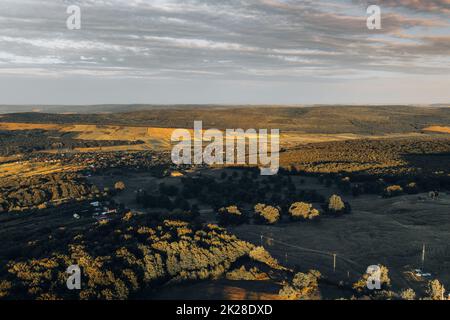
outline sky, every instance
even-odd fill
[[[0,104],[125,104],[138,103],[161,104],[425,104],[450,102],[450,0],[248,0],[0,0]],[[381,9],[381,30],[371,30],[366,27],[368,5],[378,5]],[[78,5],[81,11],[81,29],[68,30],[66,23],[69,5]]]

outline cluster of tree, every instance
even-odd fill
[[[115,174],[119,175],[123,174],[123,169],[136,172],[144,172],[149,173],[158,178],[168,176],[172,170],[180,169],[176,165],[172,164],[170,157],[170,153],[162,151],[158,152],[146,150],[147,151],[136,151],[92,152],[66,153],[62,152],[54,153],[32,153],[23,155],[23,159],[32,162],[58,162],[65,166],[73,166],[71,165],[81,166],[84,168],[83,172],[87,174]]]
[[[168,220],[157,224],[145,216],[126,215],[122,218],[95,225],[82,232],[77,231],[69,232],[59,239],[53,250],[38,257],[30,257],[24,256],[0,268],[0,298],[15,299],[124,299],[138,295],[142,290],[154,288],[164,283],[177,281],[216,278],[224,276],[239,258],[254,256],[271,264],[270,256],[251,254],[256,248],[250,243],[242,241],[215,225],[194,226],[182,221]],[[81,290],[68,291],[66,287],[67,267],[76,264],[82,270],[82,281]]]
[[[56,173],[54,174],[38,175],[25,178],[19,176],[17,177],[4,179],[0,189],[0,212],[11,211],[22,211],[35,208],[42,209],[50,205],[56,205],[65,202],[75,200],[79,201],[100,196],[102,194],[95,185],[90,184],[78,174],[74,173]]]
[[[274,206],[261,203],[256,204],[253,208],[252,215],[254,222],[262,224],[274,224],[280,221],[283,215],[287,215],[291,221],[319,220],[321,214],[319,210],[314,208],[311,203],[303,202],[293,202],[287,211],[283,210],[278,206]],[[246,212],[235,205],[221,208],[218,211],[218,220],[221,225],[235,225],[245,223],[249,221],[249,216]],[[340,196],[333,194],[323,206],[322,204],[323,212],[332,216],[339,216],[343,214],[351,213],[351,207],[348,202],[344,202]]]
[[[246,222],[252,214],[256,222],[273,224],[279,220],[281,212],[288,212],[290,204],[298,201],[325,202],[325,198],[314,190],[297,190],[290,176],[277,176],[260,179],[259,172],[251,168],[240,170],[235,170],[230,173],[223,171],[218,179],[208,176],[181,177],[181,185],[161,183],[158,187],[151,190],[142,190],[137,193],[136,201],[146,208],[156,208],[169,210],[180,209],[186,211],[197,211],[192,202],[207,205],[218,213],[218,217],[221,224],[238,224]],[[239,208],[250,206],[254,206],[255,202],[260,204],[254,212],[239,211],[242,215],[234,214],[225,210],[231,204]]]
[[[416,194],[422,192],[436,191],[450,189],[450,176],[445,174],[437,174],[439,173],[429,174],[424,173],[422,174],[394,174],[390,175],[346,174],[333,174],[325,176],[319,176],[319,180],[328,187],[334,184],[338,187],[341,192],[345,194],[350,194],[356,197],[362,194],[377,194],[386,197],[392,197],[405,194]]]
[[[297,191],[295,185],[292,181],[291,177],[280,175],[259,179],[259,174],[256,170],[250,169],[244,170],[236,170],[229,174],[225,172],[221,173],[220,179],[205,176],[187,177],[182,178],[182,184],[179,194],[187,199],[197,199],[203,203],[212,207],[216,210],[226,206],[230,203],[234,203],[239,206],[255,203],[268,203],[273,204],[287,202],[299,197],[304,198],[319,197],[314,191]]]
[[[280,208],[264,204],[259,203],[254,206],[254,217],[257,222],[264,224],[273,224],[277,223],[280,218]]]
[[[316,300],[321,298],[321,294],[319,288],[319,281],[322,275],[319,271],[315,270],[311,270],[306,273],[296,273],[290,283],[285,282],[283,286],[278,295],[281,299],[288,300]]]

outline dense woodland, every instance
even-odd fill
[[[36,130],[17,130],[15,131],[0,131],[0,156],[7,156],[45,150],[61,150],[79,148],[88,148],[139,144],[143,141],[128,141],[106,140],[84,140],[72,138],[70,133],[63,134],[58,131]]]
[[[0,268],[0,298],[51,299],[124,299],[135,297],[140,291],[155,288],[164,283],[204,279],[214,279],[224,276],[226,272],[250,259],[256,263],[265,264],[267,269],[281,269],[277,262],[264,250],[239,239],[214,225],[193,226],[181,221],[166,221],[157,224],[149,217],[135,217],[131,213],[109,222],[93,225],[81,233],[70,230],[61,230],[57,236],[48,239],[51,244],[49,252],[40,252],[40,256],[29,259],[20,258]],[[65,274],[67,267],[77,262],[84,271],[82,290],[68,291],[65,282]],[[29,252],[33,252],[33,247],[40,244],[31,241]]]
[[[79,201],[98,197],[102,194],[97,187],[89,183],[77,173],[57,173],[55,174],[39,175],[26,178],[11,177],[9,178],[3,178],[0,187],[0,212],[12,211],[23,211],[31,209],[43,209],[49,206],[53,206],[70,201]]]
[[[411,173],[421,174],[436,171],[450,172],[450,139],[445,136],[437,136],[433,138],[427,137],[419,138],[384,139],[376,140],[355,140],[315,143],[300,146],[287,150],[281,154],[281,164],[286,167],[294,167],[299,170],[314,173],[332,173],[347,172],[352,173],[385,174],[399,175]]]

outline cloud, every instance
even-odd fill
[[[111,44],[95,41],[70,40],[64,39],[32,38],[34,39],[20,37],[0,36],[0,43],[10,43],[18,45],[27,45],[45,49],[54,50],[77,50],[90,51],[94,50],[99,51],[129,51],[135,53],[141,53],[146,51],[146,48],[132,47],[116,44]]]
[[[450,13],[450,0],[381,0],[369,1],[365,0],[363,1],[359,0],[355,2],[369,4],[377,4],[381,6],[392,7],[399,8],[400,7],[404,8],[418,12],[425,12],[446,14]]]
[[[30,57],[32,56],[25,56],[17,55],[6,52],[0,52],[0,64],[13,65],[17,64],[20,65],[50,65],[63,64],[66,62],[58,57],[52,56],[35,57],[37,56]]]
[[[308,1],[286,0],[90,0],[57,1],[1,0],[0,5],[0,73],[23,74],[50,76],[79,75],[97,77],[113,77],[181,79],[196,79],[228,81],[322,81],[326,79],[365,78],[398,75],[411,76],[448,74],[449,56],[449,20],[444,14],[448,12],[450,0],[419,1],[415,0],[381,0],[377,1],[345,0]],[[366,29],[366,5],[375,3],[382,5],[382,30],[374,31]],[[67,18],[66,7],[70,4],[80,5],[82,12],[82,30],[66,30],[65,23]]]
[[[176,38],[170,37],[148,36],[143,37],[145,40],[156,41],[182,48],[206,49],[209,50],[222,50],[229,51],[227,50],[236,51],[257,51],[258,48],[236,43],[222,42],[214,41],[203,39]]]

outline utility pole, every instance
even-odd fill
[[[425,257],[425,252],[426,248],[424,243],[423,245],[422,252],[422,267],[424,267]]]
[[[260,238],[260,245],[263,246],[263,236],[261,233]]]
[[[336,272],[336,260],[337,254],[335,253],[333,253],[333,272]]]

